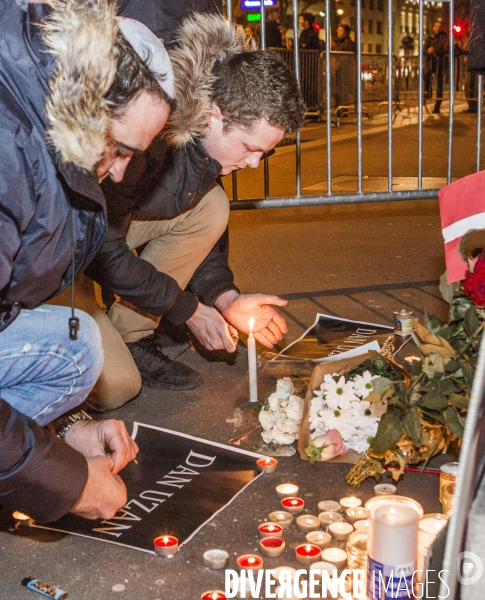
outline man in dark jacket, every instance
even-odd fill
[[[165,138],[154,142],[147,152],[134,158],[122,184],[106,179],[103,186],[109,205],[109,226],[105,242],[88,272],[89,276],[121,297],[110,309],[109,319],[128,344],[135,362],[126,361],[125,347],[120,346],[100,313],[97,317],[110,349],[106,354],[114,364],[105,368],[89,402],[98,409],[116,408],[137,394],[140,384],[139,369],[144,384],[159,389],[189,389],[201,383],[200,376],[181,363],[171,361],[164,355],[155,331],[161,316],[174,325],[185,324],[207,349],[236,350],[232,337],[237,330],[247,333],[249,318],[255,316],[255,338],[270,348],[286,331],[286,323],[272,305],[285,305],[285,300],[262,294],[240,295],[228,262],[228,242],[227,223],[229,211],[227,196],[217,183],[219,176],[247,166],[257,167],[263,155],[271,150],[285,135],[301,127],[305,111],[295,77],[273,53],[265,51],[244,52],[243,43],[236,30],[220,17],[195,15],[185,22],[178,35],[179,44],[170,51],[175,76],[177,106],[167,125]],[[139,257],[130,250],[146,244]]]
[[[174,87],[168,57],[160,42],[152,35],[150,57],[142,61],[139,24],[119,23],[106,0],[36,3],[4,1],[0,6],[0,281],[0,504],[25,512],[37,520],[52,521],[69,511],[88,518],[111,517],[126,501],[126,489],[118,473],[136,455],[137,447],[120,421],[91,421],[84,412],[72,413],[90,391],[100,372],[103,356],[99,332],[93,320],[86,314],[44,302],[66,287],[89,264],[99,247],[105,231],[105,201],[98,182],[108,176],[120,177],[134,152],[143,152],[167,121]],[[152,115],[149,124],[144,117],[148,111]]]
[[[318,50],[321,48],[318,31],[314,27],[315,16],[311,13],[306,12],[299,15],[299,21],[302,28],[299,38],[299,49]]]
[[[424,53],[426,62],[424,68],[424,93],[427,98],[431,98],[433,93],[432,86],[432,75],[436,74],[436,101],[432,113],[439,115],[442,101],[444,77],[449,51],[449,42],[447,33],[443,29],[442,21],[436,21],[433,25],[432,32],[426,38],[424,42]]]

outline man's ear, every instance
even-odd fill
[[[212,102],[208,125],[210,128],[210,126],[218,121],[222,122],[223,118],[222,113],[218,105]]]

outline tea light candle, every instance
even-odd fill
[[[281,500],[281,505],[283,509],[294,515],[299,514],[303,511],[304,506],[304,502],[301,498],[293,497],[289,497]]]
[[[352,496],[353,497],[345,497],[340,499],[340,505],[345,508],[356,508],[362,505],[362,500],[356,497]]]
[[[285,542],[282,538],[276,537],[266,537],[260,540],[260,544],[261,552],[264,556],[271,557],[275,558],[280,556],[284,553],[286,546]]]
[[[346,519],[351,523],[352,523],[358,520],[363,520],[367,518],[368,514],[367,510],[363,507],[360,507],[356,508],[348,508],[346,511]]]
[[[310,571],[314,571],[317,579],[322,579],[322,571],[326,571],[332,576],[333,571],[337,570],[335,565],[329,562],[323,561],[319,561],[314,563],[310,566]]]
[[[178,552],[178,539],[174,536],[168,535],[156,537],[154,543],[154,550],[157,555],[166,557],[170,557]]]
[[[226,568],[228,563],[229,555],[226,551],[219,549],[212,549],[207,551],[203,555],[204,565],[210,569],[216,570]]]
[[[318,561],[321,555],[321,551],[319,547],[308,543],[299,545],[295,549],[295,555],[297,562],[305,566],[309,566],[313,563]]]
[[[313,515],[302,515],[296,518],[296,522],[298,531],[305,533],[312,531],[316,531],[316,530],[320,529],[320,522],[319,518]]]
[[[271,576],[279,583],[282,584],[285,582],[293,582],[297,571],[295,568],[287,566],[280,566],[275,569],[275,573]]]
[[[266,473],[271,473],[275,471],[279,462],[274,458],[268,457],[266,458],[261,458],[256,461],[257,468],[259,472]]]
[[[327,500],[328,501],[320,501],[318,504],[318,508],[320,512],[340,512],[342,507],[341,506],[339,502]]]
[[[326,511],[318,515],[321,524],[325,531],[327,531],[330,524],[335,522],[339,522],[343,520],[341,513],[330,511]]]
[[[396,493],[397,489],[398,488],[394,485],[390,484],[379,484],[375,486],[374,487],[374,491],[375,495],[393,495]]]
[[[281,526],[283,529],[287,529],[291,524],[293,519],[293,515],[286,511],[275,511],[271,513],[270,512],[269,517],[270,521],[274,522]]]
[[[258,528],[260,537],[262,538],[269,537],[277,537],[282,538],[283,527],[279,524],[271,522],[261,523]]]
[[[346,565],[347,561],[347,553],[343,550],[339,548],[327,548],[322,551],[321,556],[324,562],[328,562],[334,565],[337,569],[341,569]]]
[[[12,514],[13,519],[17,520],[16,521],[16,525],[19,526],[32,526],[35,522],[36,521],[29,516],[19,511],[14,511]]]
[[[364,519],[362,520],[358,520],[353,523],[354,529],[358,531],[367,530],[369,527],[369,521],[368,519]]]
[[[224,592],[217,590],[211,590],[213,591],[208,591],[204,592],[201,596],[201,600],[227,600],[227,598]]]
[[[245,554],[238,557],[236,562],[240,569],[253,570],[258,570],[262,569],[263,565],[263,559],[257,555],[249,554]]]
[[[346,540],[351,532],[355,529],[353,527],[350,523],[342,522],[338,522],[329,524],[329,532],[334,539],[339,540]]]
[[[307,542],[311,544],[315,545],[322,549],[329,547],[331,542],[331,535],[327,533],[324,533],[320,531],[312,531],[306,534],[306,538]]]
[[[299,488],[296,484],[286,483],[276,486],[276,492],[277,496],[281,499],[290,497],[294,497],[298,494]]]

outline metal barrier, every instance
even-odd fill
[[[359,25],[356,34],[356,53],[332,52],[328,43],[325,52],[301,50],[296,43],[293,50],[274,49],[294,72],[299,80],[309,113],[326,119],[325,143],[322,147],[322,159],[326,164],[326,193],[321,195],[301,195],[301,133],[295,135],[295,195],[276,198],[269,197],[269,164],[266,158],[264,168],[264,198],[252,200],[238,200],[237,174],[233,174],[233,199],[231,209],[290,207],[316,205],[415,200],[437,198],[438,189],[423,189],[423,132],[424,116],[430,112],[426,104],[426,96],[433,90],[434,100],[445,101],[448,114],[446,181],[452,182],[455,102],[457,98],[474,102],[477,110],[476,145],[476,170],[480,170],[483,91],[482,76],[466,72],[467,56],[462,54],[456,56],[454,32],[450,27],[449,38],[450,54],[437,69],[429,69],[430,58],[424,54],[424,2],[419,2],[419,56],[393,57],[393,35],[387,35],[386,54],[370,54],[362,52],[362,0],[355,0],[355,22]],[[363,191],[364,176],[362,154],[363,116],[369,116],[368,105],[375,102],[387,107],[387,191]],[[351,106],[356,116],[357,170],[357,193],[339,194],[333,193],[333,146],[331,122],[340,119],[339,107]],[[410,189],[403,189],[403,185],[395,186],[393,157],[394,135],[393,128],[397,111],[407,104],[409,116],[412,109],[417,128],[417,171],[416,184]],[[394,32],[392,0],[387,0],[387,32]],[[292,0],[293,14],[293,30],[298,31],[298,0]],[[261,8],[261,47],[265,47],[265,15]],[[454,24],[454,0],[449,0],[449,22]],[[326,18],[325,39],[331,40],[330,21]],[[331,14],[330,6],[333,0],[324,0],[326,15]],[[231,3],[227,3],[229,20],[231,18]]]

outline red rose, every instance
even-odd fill
[[[467,270],[464,286],[465,295],[478,307],[485,307],[485,268],[480,268],[472,273]],[[476,267],[478,266],[478,261]]]

